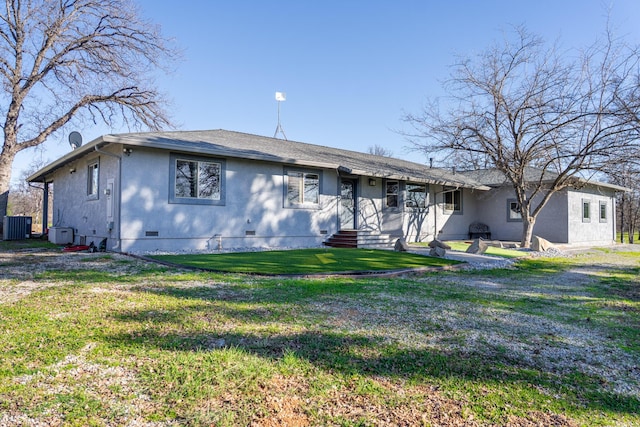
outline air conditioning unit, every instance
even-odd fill
[[[3,240],[21,240],[30,238],[31,236],[32,217],[22,216],[4,216],[3,221]]]
[[[51,243],[59,245],[63,245],[65,244],[72,243],[74,239],[74,232],[73,228],[69,227],[50,227],[48,234],[48,239]]]

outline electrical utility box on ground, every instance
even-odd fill
[[[48,239],[52,244],[62,245],[72,243],[74,239],[74,232],[73,228],[69,227],[50,227],[48,234]]]
[[[21,240],[31,238],[32,217],[22,216],[4,216],[3,221],[3,240]]]

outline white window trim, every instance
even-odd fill
[[[322,171],[308,169],[286,168],[285,167],[283,175],[283,204],[284,208],[297,209],[320,209],[320,204],[322,193]],[[300,195],[302,199],[302,202],[290,202],[288,197],[289,189],[289,173],[295,173],[303,175],[300,178],[302,182]],[[304,186],[307,175],[313,175],[317,176],[318,182],[318,198],[317,202],[309,202],[304,200],[305,191]]]
[[[456,189],[452,188],[447,190],[443,191],[442,195],[443,211],[445,214],[454,215],[463,215],[463,190],[460,188]],[[455,201],[455,197],[452,193],[459,192],[460,198],[459,209],[449,209],[446,202],[447,194],[451,194]]]
[[[224,206],[226,197],[226,163],[223,159],[199,156],[187,155],[171,153],[170,158],[169,185],[169,204],[207,205]],[[219,164],[220,170],[220,176],[219,180],[220,186],[220,199],[189,197],[184,197],[176,196],[176,172],[178,160],[194,162],[202,162]]]
[[[592,213],[591,204],[591,200],[589,199],[582,199],[581,208],[581,212],[582,222],[585,223],[590,223],[591,221]],[[585,206],[587,206],[587,214],[589,214],[585,216]]]
[[[523,221],[522,216],[520,211],[520,216],[517,218],[512,217],[511,212],[512,214],[511,205],[513,203],[518,203],[517,199],[507,199],[507,222],[521,222]]]
[[[405,184],[405,198],[404,203],[405,209],[410,210],[424,210],[428,208],[429,204],[429,184],[415,183],[409,182]],[[409,189],[411,186],[422,187],[424,188],[424,206],[409,206],[406,204],[410,201],[409,194],[410,193]]]
[[[401,185],[400,181],[396,180],[385,180],[383,187],[383,209],[388,210],[399,210],[401,205],[400,195],[401,191]],[[395,194],[396,198],[396,205],[388,205],[387,203],[389,195],[394,195],[394,193],[389,193],[388,190],[390,184],[394,184],[397,186],[397,190]]]
[[[600,223],[607,223],[608,221],[608,203],[605,201],[599,201],[599,209],[598,214]],[[602,209],[604,206],[604,218],[602,215]]]
[[[100,165],[99,158],[98,158],[87,163],[87,200],[99,200]],[[95,188],[93,188],[93,173],[94,167],[97,172],[97,178],[95,184]]]

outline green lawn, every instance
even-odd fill
[[[432,272],[395,277],[329,278],[265,277],[195,271],[169,267],[116,254],[63,253],[59,251],[10,253],[0,250],[0,426],[35,425],[86,426],[127,425],[164,426],[308,425],[349,426],[397,425],[548,426],[640,426],[640,252],[593,251],[568,258],[537,258],[518,260],[513,269]]]
[[[59,247],[46,240],[36,239],[27,239],[25,240],[0,240],[0,251],[14,251],[39,249],[54,249]]]
[[[310,249],[283,251],[267,251],[232,253],[176,255],[157,255],[150,258],[170,263],[222,272],[267,274],[268,275],[333,273],[356,272],[369,272],[450,266],[458,263],[454,261],[408,253],[382,250],[348,249],[328,248],[326,249]]]
[[[640,231],[639,231],[634,234],[634,244],[640,244]],[[624,243],[629,243],[629,233],[625,231],[624,236]],[[621,233],[617,233],[616,242],[620,242],[621,240]]]

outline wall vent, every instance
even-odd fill
[[[328,233],[328,231],[326,230],[320,230],[320,234],[323,235],[327,235]]]
[[[247,230],[245,233],[246,236],[255,236],[256,234],[255,230]]]
[[[146,237],[157,237],[159,236],[159,232],[157,231],[146,231],[145,234]]]

